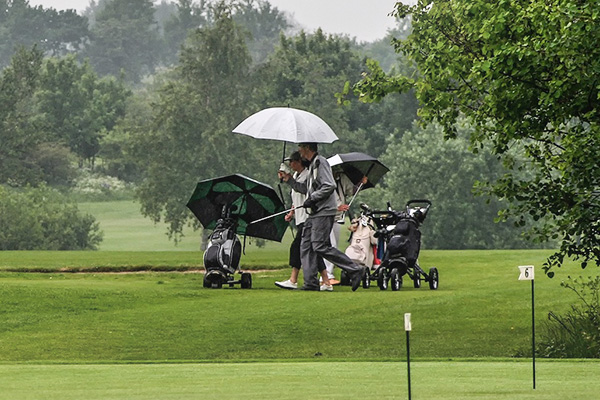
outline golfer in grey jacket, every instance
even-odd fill
[[[358,288],[366,271],[363,267],[357,265],[341,251],[331,245],[330,235],[337,210],[337,204],[334,193],[336,185],[331,168],[326,158],[318,154],[318,147],[316,143],[301,143],[298,149],[302,157],[310,162],[308,178],[304,183],[296,182],[290,175],[280,171],[278,175],[296,191],[307,195],[304,206],[309,215],[305,223],[301,243],[301,256],[304,275],[304,290],[319,290],[318,271],[318,255],[348,272],[353,292]]]

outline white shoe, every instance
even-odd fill
[[[297,283],[295,283],[291,282],[289,279],[285,281],[277,281],[276,280],[275,285],[281,288],[288,289],[292,290],[297,289]]]
[[[324,284],[320,286],[320,291],[333,291],[333,286],[331,285]]]

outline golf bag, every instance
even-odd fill
[[[374,260],[374,248],[377,244],[377,240],[375,237],[375,233],[372,219],[362,214],[360,217],[352,220],[351,224],[352,227],[356,227],[356,230],[351,234],[350,243],[345,252],[346,255],[355,262],[370,269],[372,268]]]
[[[399,272],[403,275],[408,268],[413,268],[418,258],[421,242],[421,234],[419,228],[420,221],[407,213],[399,213],[399,219],[393,230],[393,232],[387,243],[386,251],[382,260],[382,264],[386,264],[395,261],[400,261],[401,268]]]
[[[395,211],[388,202],[388,210],[373,211],[365,204],[360,205],[364,215],[371,217],[377,227],[375,235],[379,240],[378,249],[383,252],[381,263],[372,274],[366,274],[363,284],[365,288],[370,287],[370,280],[376,280],[380,290],[386,290],[389,284],[394,292],[399,290],[403,283],[403,276],[407,275],[413,282],[415,288],[420,288],[422,279],[429,283],[430,289],[434,290],[438,289],[439,277],[437,268],[432,266],[427,274],[419,265],[418,259],[421,243],[420,225],[424,222],[432,202],[428,200],[410,200],[406,205],[406,211]]]
[[[223,270],[227,273],[232,274],[238,269],[242,251],[241,243],[235,232],[235,221],[231,218],[225,218],[218,221],[215,229],[209,238],[209,243],[204,255],[204,265],[207,271],[218,270]]]

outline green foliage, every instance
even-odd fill
[[[53,142],[45,142],[39,144],[29,151],[28,157],[32,164],[36,166],[46,183],[51,186],[65,188],[70,187],[77,175],[77,171],[75,167],[76,163],[76,158],[67,147]]]
[[[36,45],[46,54],[57,57],[75,53],[81,50],[85,42],[90,39],[87,23],[87,18],[77,15],[75,10],[58,11],[53,8],[45,9],[41,6],[32,7],[27,0],[1,0],[0,5],[0,68],[7,66],[14,55],[16,49],[20,46],[29,47]]]
[[[106,3],[95,17],[95,23],[91,30],[93,39],[86,48],[85,54],[89,59],[95,70],[102,76],[106,75],[119,76],[122,72],[126,80],[137,83],[147,74],[153,73],[160,60],[162,46],[157,24],[154,18],[154,9],[153,2],[149,0],[113,0]]]
[[[279,106],[286,105],[314,112],[326,121],[341,139],[327,148],[328,154],[349,152],[359,150],[374,156],[381,154],[384,150],[385,139],[390,133],[408,129],[416,116],[416,101],[411,94],[386,99],[384,108],[356,102],[350,104],[346,107],[339,107],[336,94],[345,82],[358,80],[366,67],[364,61],[356,49],[355,43],[347,38],[326,34],[319,30],[314,34],[308,35],[303,32],[294,37],[282,36],[280,45],[262,68],[264,87],[266,94],[266,104]]]
[[[19,49],[11,61],[11,65],[2,70],[0,77],[0,144],[0,183],[7,183],[17,186],[28,184],[36,184],[43,180],[41,169],[30,157],[30,153],[36,146],[45,141],[43,136],[32,121],[32,108],[31,99],[39,83],[39,73],[43,60],[41,51],[35,47],[29,51],[23,48]]]
[[[115,125],[118,119],[124,115],[126,100],[130,93],[125,87],[123,82],[111,77],[99,78],[88,63],[79,64],[73,55],[62,59],[47,58],[44,62],[40,71],[39,86],[33,99],[35,107],[35,118],[36,124],[48,140],[54,140],[68,145],[72,152],[79,156],[81,160],[88,160],[93,166],[93,161],[100,149],[100,141]]]
[[[99,149],[99,141],[124,113],[126,99],[130,92],[119,82],[112,78],[99,79],[88,64],[79,64],[73,55],[59,59],[53,58],[43,59],[41,52],[36,46],[29,50],[21,48],[15,55],[10,66],[4,69],[0,77],[0,140],[2,144],[0,151],[0,183],[7,183],[13,186],[37,185],[42,182],[66,186],[72,181],[74,174],[72,163],[74,154],[80,157],[80,164],[87,159],[91,164]]]
[[[468,150],[470,129],[463,125],[459,128],[456,140],[444,141],[439,124],[432,124],[424,129],[415,124],[412,131],[405,133],[400,139],[390,138],[386,145],[386,150],[380,159],[391,170],[385,177],[384,185],[361,194],[360,201],[366,201],[372,208],[385,209],[388,200],[396,210],[402,210],[406,202],[411,199],[429,199],[434,203],[422,228],[423,243],[426,248],[447,249],[472,249],[527,248],[533,246],[521,237],[522,230],[508,223],[494,224],[502,205],[497,201],[489,201],[473,195],[473,182],[490,180],[502,174],[503,169],[494,156],[485,150],[475,154]]]
[[[394,42],[396,49],[410,57],[419,68],[414,87],[421,106],[419,113],[424,122],[438,121],[443,127],[446,137],[456,137],[456,122],[460,115],[465,115],[475,128],[471,138],[474,148],[489,147],[496,154],[501,155],[513,170],[490,186],[489,193],[509,201],[510,206],[506,214],[524,218],[528,214],[535,220],[545,219],[546,224],[531,230],[530,234],[539,240],[554,238],[560,240],[561,246],[558,252],[548,259],[545,269],[551,277],[552,266],[560,266],[566,257],[580,259],[584,268],[589,261],[600,263],[600,174],[599,163],[600,136],[599,91],[596,74],[600,69],[600,49],[596,44],[600,36],[599,3],[573,0],[533,1],[503,1],[492,3],[485,1],[448,0],[438,1],[421,0],[412,8],[398,3],[397,16],[412,16],[413,33],[407,39]],[[366,99],[375,100],[386,94],[389,82],[399,78],[380,76],[376,73],[371,77],[381,84],[366,79],[354,89]],[[507,152],[516,142],[522,146],[526,162],[514,164]]]
[[[10,189],[0,186],[0,250],[78,250],[95,249],[100,242],[102,237],[98,225],[92,216],[80,214],[76,205],[54,190],[44,187],[20,190]]]
[[[313,36],[302,32],[296,37],[281,37],[280,45],[270,57],[263,69],[266,85],[266,100],[268,104],[286,105],[315,112],[329,124],[337,132],[347,132],[349,128],[349,121],[350,111],[339,108],[333,95],[345,81],[358,77],[362,68],[361,59],[353,49],[350,41],[346,38],[325,34],[322,30],[318,30]]]
[[[571,306],[570,310],[563,315],[557,316],[551,311],[548,315],[550,322],[545,323],[546,331],[538,345],[537,353],[544,357],[557,358],[600,358],[600,276],[574,279],[562,282],[561,286],[574,292],[579,300],[579,304]]]
[[[165,45],[165,61],[167,65],[175,65],[183,43],[192,30],[207,26],[209,17],[207,4],[203,1],[199,4],[193,0],[178,0],[176,3],[176,11],[165,20],[163,29],[163,33]]]
[[[247,41],[247,46],[255,64],[259,64],[265,61],[268,56],[273,52],[279,40],[280,35],[288,29],[290,25],[283,13],[271,5],[268,1],[260,0],[244,0],[234,3],[235,11],[233,15],[235,21],[249,33],[249,37]]]

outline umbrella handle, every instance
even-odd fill
[[[251,221],[248,225],[254,224],[271,218],[287,213],[295,209],[302,208],[305,206],[299,206],[297,207],[288,209],[271,215],[261,218],[257,220]]]

